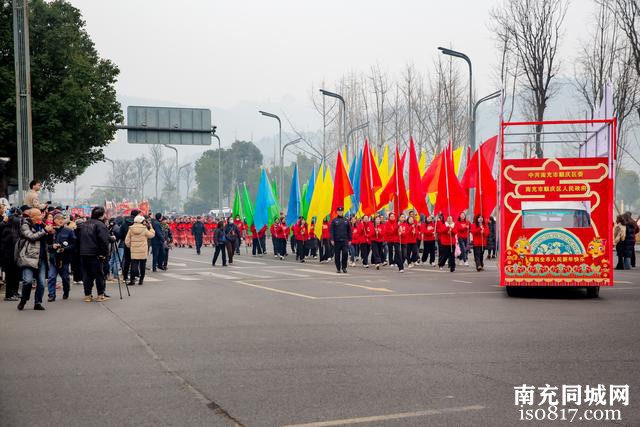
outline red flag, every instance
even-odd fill
[[[344,206],[344,201],[346,197],[354,194],[354,192],[347,173],[345,169],[344,164],[340,150],[339,149],[336,163],[336,167],[334,181],[334,189],[331,209],[332,215],[339,206]]]
[[[365,141],[365,146],[367,150],[369,156],[370,176],[370,181],[375,191],[379,190],[382,186],[382,183],[380,175],[374,158],[368,143],[368,138]]]
[[[381,181],[368,144],[368,140],[365,140],[365,144],[362,159],[362,165],[360,177],[360,208],[365,215],[373,215],[376,211],[376,202],[375,193],[377,189],[381,187]],[[376,175],[377,177],[377,188],[376,185]]]
[[[426,202],[426,195],[423,190],[421,182],[421,178],[417,156],[415,151],[415,147],[413,137],[411,137],[410,140],[409,165],[409,200],[419,214],[423,214],[429,217],[429,211]]]
[[[380,206],[384,205],[393,200],[394,202],[394,210],[397,216],[408,207],[409,202],[407,196],[406,187],[403,174],[403,162],[400,158],[399,152],[396,147],[396,152],[394,166],[390,179],[380,194]]]
[[[440,170],[442,165],[442,161],[444,156],[444,152],[441,152],[431,163],[426,170],[424,174],[421,179],[422,188],[424,193],[433,193],[437,192],[438,186],[438,179],[440,175]]]
[[[491,138],[488,145],[483,144],[476,151],[469,162],[467,169],[463,177],[462,184],[465,189],[474,188],[476,189],[474,201],[474,212],[485,217],[491,214],[497,203],[497,185],[492,173],[492,169],[489,164],[485,155],[487,151],[486,147],[491,148]],[[494,148],[496,143],[493,143]]]
[[[446,218],[449,214],[455,218],[468,207],[468,196],[460,184],[454,170],[451,143],[445,150],[438,180],[438,193],[435,208],[435,213],[442,213]]]

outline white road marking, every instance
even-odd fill
[[[394,293],[394,291],[386,288],[382,288],[370,287],[362,285],[351,284],[347,283],[340,283],[338,282],[340,284],[346,286],[356,287],[365,289],[378,292],[385,292]],[[336,282],[332,282],[335,283],[337,283]]]
[[[287,272],[277,270],[269,270],[269,273],[271,273],[289,276],[303,278],[309,277],[309,275],[305,274],[299,274],[295,273]]]
[[[235,269],[233,272],[234,274],[238,274],[243,276],[260,278],[265,279],[272,279],[272,277],[268,276],[263,275],[265,274],[255,273],[249,273]]]
[[[236,259],[234,256],[234,262],[250,264],[262,265],[266,265],[268,263],[257,261],[251,261],[239,259]]]
[[[201,278],[199,277],[195,277],[170,273],[163,273],[162,276],[173,278],[177,280],[186,281],[194,281],[201,280]]]
[[[237,281],[233,283],[236,283],[241,285],[248,286],[258,288],[269,291],[294,296],[310,299],[317,299],[317,297],[291,292],[273,288],[268,287],[249,283],[241,281]]]
[[[613,282],[616,284],[632,284],[633,282],[628,281],[616,280]]]
[[[167,262],[168,266],[187,267],[186,266],[188,265],[185,263],[181,263]]]
[[[144,281],[149,282],[160,282],[161,280],[157,278],[148,276],[145,276]]]
[[[462,283],[469,284],[474,283],[470,281],[458,280],[452,280],[453,282]]]
[[[319,270],[308,269],[297,268],[295,271],[318,274],[322,274],[335,276],[335,275],[339,273],[334,272]]]
[[[185,261],[193,262],[198,263],[202,263],[211,265],[211,261],[203,261],[192,259],[183,258],[175,256],[172,256],[173,259],[177,259]]]
[[[356,418],[324,421],[301,424],[297,424],[285,426],[286,427],[321,427],[340,426],[352,424],[378,422],[434,415],[439,415],[458,412],[475,411],[485,409],[485,407],[480,405],[471,405],[473,406],[456,407],[436,409],[431,409],[422,411],[399,413],[382,415]]]
[[[236,280],[239,278],[237,277],[228,275],[220,273],[216,273],[208,271],[209,272],[198,272],[197,274],[204,276],[211,277],[219,278],[221,279]]]
[[[369,298],[392,297],[404,297],[427,296],[435,296],[458,295],[485,294],[491,294],[504,293],[500,291],[477,291],[475,292],[471,291],[469,292],[450,292],[428,293],[400,293],[380,295],[366,295],[344,296],[316,297],[316,299],[346,299]]]

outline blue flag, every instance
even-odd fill
[[[297,219],[301,214],[301,197],[299,185],[298,168],[296,163],[294,170],[292,178],[286,218],[287,224],[294,224]]]
[[[352,209],[354,214],[358,212],[359,207],[360,203],[360,185],[362,165],[362,151],[360,151],[357,156],[354,160],[354,167],[353,178],[350,176],[354,193],[352,196]]]
[[[262,172],[255,206],[254,219],[256,230],[262,229],[265,225],[269,225],[269,208],[276,204],[265,168]]]

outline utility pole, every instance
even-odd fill
[[[16,92],[16,113],[18,177],[18,206],[23,204],[24,192],[27,188],[34,175],[33,170],[32,124],[31,107],[30,60],[29,37],[29,17],[28,0],[13,0],[13,19],[14,53]]]

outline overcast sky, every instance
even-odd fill
[[[125,111],[127,102],[155,102],[172,105],[211,108],[224,142],[237,138],[256,140],[273,134],[274,124],[256,114],[258,109],[271,109],[278,113],[286,113],[301,129],[314,130],[321,126],[321,117],[313,114],[310,98],[311,87],[325,81],[328,87],[347,72],[367,72],[375,63],[395,77],[407,63],[412,63],[423,73],[428,71],[437,55],[437,46],[449,46],[469,54],[474,64],[474,83],[480,96],[496,89],[492,76],[497,59],[495,44],[489,25],[489,12],[500,0],[451,1],[404,0],[386,1],[326,0],[318,1],[270,0],[215,1],[195,0],[70,0],[83,13],[88,32],[101,56],[113,60],[121,70],[117,90]],[[562,46],[564,67],[569,72],[594,4],[589,0],[573,0],[566,18],[566,36]],[[129,158],[142,152],[142,148],[126,146],[124,132],[119,131],[118,142],[105,151],[112,158]],[[89,176],[106,171],[106,165],[91,168]],[[203,149],[184,149],[185,157],[194,156]],[[461,69],[466,74],[463,62],[459,60]]]

